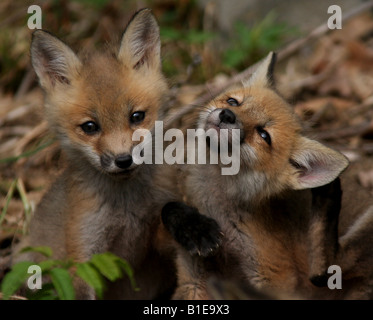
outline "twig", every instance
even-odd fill
[[[20,19],[23,19],[26,13],[26,10],[23,6],[20,10],[16,11],[12,14],[7,17],[7,18],[0,22],[0,27],[6,26],[7,25],[11,25],[16,21]]]
[[[370,110],[373,104],[373,95],[367,97],[362,103],[351,108],[348,111],[350,117],[354,117],[360,114],[362,114]]]
[[[35,127],[28,133],[17,142],[17,144],[14,149],[14,154],[16,155],[21,154],[28,143],[37,137],[47,132],[48,126],[46,121],[43,121]]]
[[[13,196],[13,194],[15,190],[18,180],[19,179],[15,179],[12,183],[7,194],[5,199],[5,203],[2,210],[0,218],[0,227],[5,217],[9,204]]]
[[[373,128],[373,121],[371,120],[367,120],[369,121],[364,121],[357,125],[348,127],[346,128],[340,128],[332,130],[323,131],[321,132],[315,133],[316,138],[319,139],[323,139],[327,140],[331,139],[346,138],[354,136],[359,136],[364,134],[372,130]]]
[[[318,38],[331,30],[328,27],[327,23],[323,23],[312,31],[309,35],[303,38],[296,40],[279,52],[278,57],[279,59],[283,59],[288,57],[293,54],[306,44],[306,43]],[[373,7],[373,1],[367,1],[346,13],[342,17],[342,22],[345,22],[357,15],[370,9]]]
[[[5,116],[1,117],[0,118],[0,126],[4,125],[4,123],[9,122],[15,121],[27,115],[27,113],[31,112],[32,110],[32,106],[31,104],[28,104],[24,105],[17,107],[6,114]]]
[[[362,145],[361,148],[362,151],[368,154],[373,154],[373,143],[366,143]]]
[[[326,103],[312,115],[312,116],[304,125],[304,129],[310,129],[316,124],[320,121],[320,120],[325,114],[327,110],[331,107],[331,103]]]
[[[21,198],[22,203],[24,208],[25,219],[25,223],[23,225],[23,234],[25,234],[28,226],[30,221],[32,208],[28,199],[25,187],[23,182],[22,179],[19,178],[17,182],[17,190]]]
[[[181,108],[168,116],[165,120],[165,125],[167,129],[173,122],[180,120],[185,115],[194,109],[196,105],[202,105],[220,93],[227,87],[243,80],[251,75],[256,69],[260,62],[258,62],[229,79],[225,84],[209,88],[209,91],[197,99],[192,103]],[[278,61],[282,61],[295,53],[307,43],[315,39],[316,39],[330,31],[326,23],[324,23],[316,28],[305,37],[294,41],[278,52]],[[345,22],[355,16],[372,8],[373,8],[373,1],[368,1],[355,8],[343,15],[342,22]]]
[[[332,68],[328,68],[328,69],[321,73],[320,74],[312,75],[308,77],[302,79],[296,80],[284,86],[284,90],[289,90],[292,92],[296,91],[300,91],[302,88],[314,86],[318,84],[322,81],[324,80],[331,74]]]
[[[33,83],[35,80],[35,74],[34,70],[30,67],[29,67],[24,77],[23,78],[21,83],[14,97],[18,99],[24,96],[30,88]]]
[[[9,300],[28,300],[27,298],[22,296],[16,295],[11,295],[9,298]],[[0,291],[0,300],[4,299],[3,298],[3,295]]]
[[[0,139],[3,139],[4,137],[11,136],[22,136],[28,133],[32,128],[33,127],[27,126],[23,126],[19,125],[21,126],[15,126],[0,128]]]

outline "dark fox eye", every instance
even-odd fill
[[[225,101],[231,106],[239,106],[239,102],[235,99],[233,98],[229,98]]]
[[[130,118],[130,122],[134,124],[137,124],[143,121],[145,117],[145,112],[139,111],[137,111],[132,114]]]
[[[93,134],[99,131],[100,127],[99,129],[99,125],[92,121],[87,121],[81,125],[82,130],[87,134]]]
[[[256,129],[258,133],[261,137],[264,141],[265,140],[268,145],[271,146],[271,138],[269,133],[265,130],[264,129],[263,127],[257,127]]]

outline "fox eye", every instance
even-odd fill
[[[235,99],[233,98],[229,98],[225,101],[231,106],[239,106],[239,102]]]
[[[271,138],[269,133],[265,130],[264,129],[264,128],[259,126],[259,127],[256,128],[257,131],[261,138],[270,146],[271,146]]]
[[[145,112],[141,111],[136,111],[138,112],[134,112],[130,117],[130,122],[134,124],[137,124],[143,121],[145,117]]]
[[[93,134],[99,131],[99,125],[92,121],[87,121],[81,125],[82,130],[87,134]]]

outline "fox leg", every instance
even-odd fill
[[[207,282],[207,274],[205,271],[205,259],[217,253],[218,249],[222,243],[222,235],[218,223],[214,220],[199,213],[197,209],[189,206],[181,202],[169,202],[162,208],[162,220],[165,227],[176,241],[179,245],[178,250],[178,255],[176,261],[177,275],[178,281],[176,290],[173,296],[173,299],[197,300],[208,299],[209,296],[206,288]]]
[[[79,234],[75,234],[70,237],[70,241],[67,245],[67,256],[73,259],[74,262],[84,262],[90,260],[90,256],[83,252],[87,249],[82,246],[78,246],[78,242]],[[75,291],[75,295],[77,300],[95,300],[95,293],[94,289],[87,284],[84,280],[77,276],[73,276],[73,284]],[[73,268],[72,274],[75,274],[76,268]]]
[[[96,217],[102,216],[107,213],[104,211],[98,213],[95,209],[95,204],[87,201],[81,201],[79,206],[75,206],[70,212],[70,218],[66,226],[66,256],[75,262],[80,263],[90,260],[93,254],[108,251],[109,248],[108,237],[107,233],[103,232],[107,226],[103,222],[104,220],[97,219]],[[81,300],[90,300],[95,299],[95,290],[79,277],[75,275],[73,283],[76,293],[76,299]],[[73,274],[76,270],[72,270]]]
[[[177,287],[172,298],[174,300],[204,300],[209,299],[209,297],[206,286],[207,286],[207,281],[206,274],[204,271],[203,258],[199,257],[193,257],[187,252],[181,249],[177,258]]]

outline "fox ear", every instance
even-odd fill
[[[118,55],[118,59],[125,64],[137,69],[138,69],[145,65],[150,68],[154,68],[158,70],[161,68],[161,61],[160,50],[161,46],[160,41],[159,27],[150,9],[142,9],[134,15],[128,24],[122,38]]]
[[[270,52],[267,56],[259,65],[256,70],[251,76],[249,79],[243,81],[243,85],[246,87],[250,87],[251,86],[256,85],[264,87],[270,87],[268,88],[274,87],[274,75],[273,77],[274,68],[276,61],[276,53],[274,52]]]
[[[290,164],[294,172],[289,185],[294,189],[304,189],[322,186],[332,181],[348,166],[349,162],[345,156],[338,152],[325,146],[318,142],[304,137],[301,137],[296,148],[291,157]]]
[[[72,78],[79,68],[81,64],[80,61],[73,51],[65,44],[57,38],[45,31],[41,30],[37,30],[32,34],[31,51],[31,61],[34,69],[39,79],[41,86],[45,89],[52,89],[57,83],[68,84],[70,83]]]

